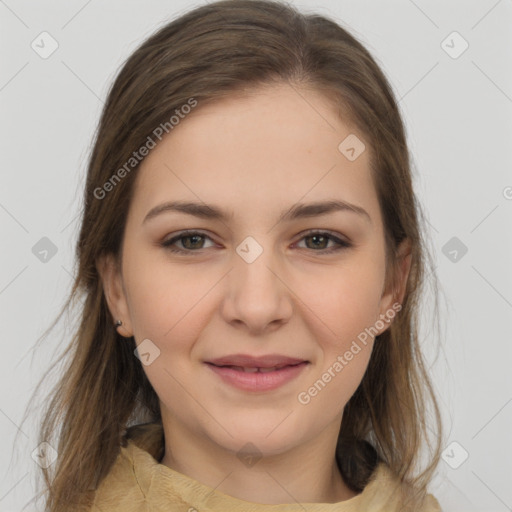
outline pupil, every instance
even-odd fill
[[[312,235],[310,238],[317,241],[321,240],[325,241],[326,238],[324,236],[320,235]],[[318,248],[318,244],[315,243],[315,244]]]
[[[191,235],[185,238],[186,241],[190,241],[192,239],[196,239],[196,242],[202,238],[198,235]],[[194,246],[194,242],[193,241],[191,245]],[[185,245],[187,245],[186,243]],[[189,243],[188,245],[190,245]],[[188,248],[190,248],[189,246]]]

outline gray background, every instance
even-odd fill
[[[443,291],[441,350],[435,359],[435,339],[428,324],[423,325],[425,349],[440,398],[447,432],[444,456],[431,490],[446,511],[512,511],[512,381],[510,377],[512,301],[512,221],[512,136],[512,0],[452,1],[400,0],[372,1],[308,0],[292,4],[334,17],[367,45],[390,79],[400,102],[417,171],[415,187],[428,216],[436,268]],[[0,0],[0,134],[1,154],[0,221],[2,232],[0,291],[2,354],[0,361],[0,511],[19,511],[32,495],[38,468],[30,455],[36,447],[36,418],[20,424],[29,396],[66,336],[60,327],[35,350],[33,345],[57,314],[72,280],[78,208],[91,141],[107,90],[124,59],[158,26],[201,2],[68,0],[52,1]],[[31,48],[46,30],[58,44],[57,50],[45,60]],[[44,237],[48,237],[58,250],[43,257]],[[465,40],[470,46],[460,55]],[[456,30],[463,39],[451,35]]]

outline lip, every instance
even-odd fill
[[[226,383],[237,388],[246,391],[259,392],[275,390],[299,376],[309,363],[307,360],[272,354],[258,357],[241,354],[236,354],[215,359],[205,362],[210,369]],[[261,368],[265,371],[260,370],[248,372],[244,371],[243,368]],[[276,368],[272,370],[268,369]]]

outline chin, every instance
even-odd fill
[[[217,444],[226,449],[235,453],[254,450],[261,456],[269,456],[278,455],[301,443],[305,433],[301,431],[301,425],[297,425],[293,418],[293,413],[287,417],[287,413],[273,411],[266,415],[260,411],[255,410],[253,414],[246,413],[242,416],[230,418],[229,415],[224,415],[226,427],[231,436],[221,426],[213,432],[206,433]]]

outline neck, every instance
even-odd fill
[[[316,439],[276,455],[260,454],[245,457],[227,450],[200,433],[192,432],[172,419],[164,422],[165,442],[165,452],[161,463],[209,487],[240,500],[264,504],[307,503],[335,503],[349,499],[358,494],[350,490],[341,477],[335,458],[335,447],[341,421],[331,425]]]

